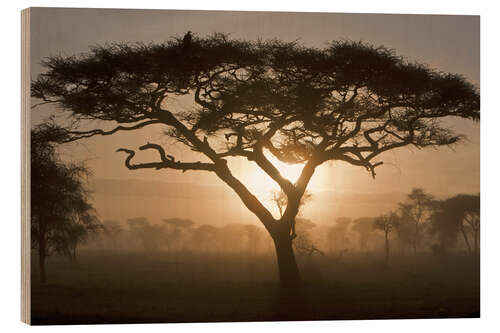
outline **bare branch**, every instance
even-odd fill
[[[131,161],[135,155],[135,151],[123,148],[118,149],[117,152],[124,152],[128,154],[128,156],[125,161],[125,165],[128,169],[132,170],[143,169],[170,169],[186,171],[191,170],[216,171],[215,170],[216,165],[212,163],[192,162],[185,162],[175,161],[174,157],[166,154],[164,150],[159,144],[148,143],[138,148],[141,150],[153,149],[158,151],[160,155],[161,161],[157,162],[142,163],[136,164],[132,164]]]
[[[100,129],[96,129],[88,131],[73,131],[65,130],[66,138],[61,141],[63,142],[70,142],[75,141],[80,139],[92,137],[96,135],[100,135],[104,136],[111,135],[119,131],[130,131],[139,129],[149,125],[163,123],[159,120],[148,120],[150,121],[145,121],[137,124],[133,126],[124,126],[120,125],[111,130],[107,131]]]

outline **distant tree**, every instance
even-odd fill
[[[110,241],[113,248],[117,248],[118,246],[118,241],[120,237],[123,233],[124,229],[120,223],[116,221],[112,220],[106,220],[104,221],[103,222],[103,228],[104,234]]]
[[[141,217],[131,218],[127,220],[132,237],[136,239],[143,247],[145,251],[152,252],[157,251],[161,245],[165,243],[166,239],[165,234],[165,225],[151,224],[147,218]]]
[[[396,233],[399,250],[403,254],[407,252],[407,250],[413,246],[414,234],[414,228],[413,223],[407,215],[398,214],[399,223],[394,226]]]
[[[370,217],[364,217],[353,220],[353,225],[351,229],[359,235],[359,249],[363,251],[364,250],[366,250],[368,245],[368,241],[370,237],[370,235],[374,230],[373,228],[374,218]]]
[[[414,253],[416,256],[418,247],[420,236],[425,223],[429,221],[431,216],[434,199],[432,195],[428,194],[421,188],[414,188],[407,196],[406,201],[399,204],[400,209],[403,220],[409,221],[413,226],[413,236],[412,242]]]
[[[480,211],[480,199],[479,195],[472,195],[460,194],[444,200],[436,202],[433,213],[431,217],[431,224],[430,233],[438,235],[440,249],[444,249],[455,246],[459,232],[461,233],[468,249],[469,253],[478,253],[479,247],[479,233]],[[472,246],[468,236],[470,230],[474,243]]]
[[[217,229],[215,226],[204,224],[194,229],[193,234],[193,239],[196,249],[207,252],[208,248],[214,250],[216,241],[217,233]]]
[[[383,164],[378,158],[387,151],[411,145],[419,148],[452,145],[461,139],[441,120],[456,117],[479,120],[479,92],[461,76],[433,70],[423,65],[408,62],[389,49],[350,41],[333,42],[320,49],[277,40],[256,42],[232,40],[222,33],[205,38],[192,35],[189,45],[179,37],[160,44],[110,44],[94,47],[87,54],[76,56],[55,56],[45,59],[42,64],[47,70],[31,83],[32,97],[40,99],[43,104],[53,103],[70,116],[63,128],[54,124],[59,133],[58,141],[67,142],[99,135],[107,136],[122,131],[134,131],[152,126],[163,129],[166,135],[200,155],[200,161],[190,162],[177,160],[159,144],[147,143],[138,149],[158,151],[159,160],[152,162],[133,162],[137,152],[123,148],[117,150],[128,154],[124,165],[131,170],[146,169],[167,169],[210,172],[233,189],[243,203],[262,223],[274,241],[282,286],[293,287],[301,283],[292,245],[295,236],[294,227],[301,200],[317,167],[329,161],[340,161],[366,169],[375,177],[375,168]],[[226,159],[231,157],[245,158],[258,166],[278,184],[288,198],[286,208],[278,220],[271,213],[247,187],[234,176]],[[285,178],[266,156],[267,151],[283,162],[303,165],[301,174],[295,184]],[[175,98],[191,98],[194,106],[185,111],[175,109]],[[113,129],[103,129],[108,124],[115,124]]]
[[[84,222],[76,221],[65,226],[63,233],[64,236],[67,240],[67,246],[64,252],[74,263],[77,259],[77,250],[78,246],[86,243],[93,238],[97,237],[98,233],[102,231],[102,226],[94,215],[91,220]]]
[[[72,257],[76,256],[76,248],[78,244],[86,240],[90,234],[97,231],[100,226],[94,209],[90,201],[90,193],[87,187],[86,178],[89,174],[89,170],[82,164],[66,163],[61,160],[51,139],[54,134],[52,129],[42,124],[31,130],[31,247],[38,252],[40,279],[42,283],[46,283],[46,275],[45,262],[47,257],[55,253]]]
[[[167,240],[169,249],[173,248],[178,251],[184,248],[183,244],[190,242],[187,238],[191,233],[192,229],[195,224],[193,220],[178,218],[170,218],[168,219],[164,219],[161,221],[165,224]]]
[[[294,247],[298,253],[304,254],[310,257],[315,253],[323,255],[325,254],[318,248],[312,239],[311,230],[316,227],[316,224],[311,221],[312,220],[301,218],[297,218],[297,224],[296,228],[297,228],[298,235],[294,243]]]
[[[339,250],[344,251],[347,247],[348,240],[346,236],[348,228],[352,222],[351,218],[344,217],[340,217],[335,220],[335,225],[330,227],[327,235],[328,241],[330,245],[330,249],[334,248],[335,250]]]
[[[389,236],[393,231],[395,227],[399,224],[399,216],[395,212],[391,211],[391,212],[382,215],[378,217],[374,220],[374,229],[380,230],[384,233],[385,245],[385,251],[386,263],[389,259],[390,251],[390,245]]]
[[[231,253],[245,252],[248,249],[245,247],[246,239],[246,234],[245,225],[238,223],[230,223],[218,228],[217,237],[218,250]]]
[[[259,245],[262,240],[262,232],[260,228],[254,225],[250,224],[246,224],[245,226],[244,224],[244,231],[246,236],[248,248],[248,251],[254,255],[257,251]]]
[[[464,221],[471,229],[473,234],[474,246],[474,253],[477,254],[479,253],[479,247],[480,225],[480,200],[479,195],[475,196],[472,196],[467,199],[466,207],[466,212],[464,216]],[[464,222],[462,225],[462,233],[466,239],[466,234],[464,230]]]
[[[192,32],[190,31],[188,31],[183,38],[183,47],[189,47],[191,46],[192,38]]]

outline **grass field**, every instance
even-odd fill
[[[32,286],[32,324],[79,324],[102,323],[248,321],[291,320],[422,318],[479,317],[479,268],[477,260],[464,255],[452,254],[442,257],[422,254],[415,258],[411,255],[392,258],[390,265],[385,265],[380,254],[353,254],[342,256],[324,256],[298,258],[305,284],[300,311],[290,314],[283,310],[283,293],[281,299],[275,256],[239,254],[184,254],[99,251],[82,251],[76,265],[63,258],[50,258],[47,263],[48,284],[39,284],[37,265],[33,261]]]

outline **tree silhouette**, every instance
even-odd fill
[[[294,243],[294,247],[298,253],[304,254],[310,257],[315,253],[319,254],[324,255],[323,251],[320,250],[315,244],[312,238],[311,229],[314,229],[317,225],[308,219],[302,218],[297,218],[297,225],[296,227],[298,235]]]
[[[124,230],[122,226],[119,222],[112,220],[106,220],[104,221],[103,222],[103,227],[104,235],[111,241],[112,247],[116,249],[118,246],[118,241]]]
[[[288,197],[283,190],[275,190],[271,192],[271,201],[273,201],[278,209],[279,210],[280,218],[283,218],[283,215],[288,204]],[[312,195],[306,190],[303,195],[298,205],[297,211],[297,215],[302,207],[308,202],[312,199]],[[295,220],[291,226],[290,237],[292,240],[297,237],[295,224],[296,226]]]
[[[46,283],[45,258],[55,253],[69,256],[75,258],[77,245],[87,240],[90,235],[98,231],[101,226],[97,218],[93,207],[90,202],[90,196],[85,179],[90,172],[83,164],[65,163],[61,161],[54,145],[51,141],[54,134],[51,128],[43,124],[34,128],[31,132],[31,245],[38,253],[40,276],[41,283]]]
[[[374,231],[373,226],[374,222],[374,218],[370,217],[363,217],[361,218],[355,219],[353,222],[352,231],[354,231],[358,233],[359,237],[359,249],[363,251],[367,249],[368,243],[369,237],[370,239],[370,234]]]
[[[130,169],[167,169],[210,172],[216,175],[238,195],[243,203],[262,223],[274,240],[282,286],[294,286],[300,283],[300,277],[292,248],[293,230],[301,199],[316,168],[327,161],[340,161],[365,168],[375,177],[375,167],[382,165],[381,154],[390,150],[410,145],[420,148],[431,146],[447,146],[458,142],[461,136],[452,132],[440,119],[452,116],[475,120],[479,119],[479,94],[473,86],[460,76],[431,70],[426,66],[406,61],[389,49],[351,41],[333,42],[321,49],[276,40],[255,42],[229,39],[226,35],[217,34],[204,38],[193,35],[188,49],[181,38],[175,38],[160,44],[112,44],[94,47],[87,54],[66,57],[53,55],[42,62],[47,70],[31,83],[32,96],[41,99],[41,103],[53,103],[70,115],[73,122],[62,127],[56,125],[61,143],[101,135],[110,135],[122,131],[133,131],[151,126],[162,127],[166,135],[200,155],[200,161],[181,161],[166,152],[160,144],[147,142],[138,149],[158,151],[159,161],[135,163],[136,151],[125,148],[117,150],[128,154],[124,165]],[[235,156],[255,163],[278,185],[288,198],[286,208],[279,219],[274,218],[254,194],[232,173],[227,161]],[[285,178],[266,156],[266,150],[282,162],[304,165],[296,183]],[[191,98],[194,106],[186,111],[176,110],[172,101],[179,97]],[[103,122],[102,128],[96,128],[95,123],[87,120],[99,120]],[[104,124],[116,124],[112,129],[105,129]]]
[[[192,220],[179,218],[171,218],[167,219],[162,220],[166,227],[165,233],[166,231],[167,242],[169,249],[172,249],[172,245],[175,250],[178,251],[182,249],[182,245],[185,239],[190,232],[195,223]]]
[[[346,236],[349,226],[353,220],[347,217],[340,217],[335,220],[335,225],[330,227],[327,235],[328,241],[330,244],[330,249],[334,248],[336,250],[345,251],[347,248],[348,239]]]
[[[257,253],[257,249],[260,244],[262,241],[262,233],[261,228],[251,224],[248,224],[244,225],[244,232],[246,236],[248,252],[252,254],[256,254]]]
[[[196,228],[193,232],[193,239],[199,249],[204,252],[208,252],[208,250],[214,250],[215,246],[217,234],[217,228],[211,225],[207,224],[203,224]]]
[[[62,234],[66,241],[67,245],[64,249],[63,253],[67,256],[75,263],[77,259],[77,250],[78,246],[87,242],[91,239],[96,237],[98,233],[102,230],[102,225],[98,222],[96,218],[92,218],[95,220],[82,223],[77,220],[72,223],[66,224]]]
[[[472,195],[460,194],[444,200],[436,202],[431,219],[431,227],[430,232],[438,235],[441,249],[455,246],[459,232],[461,233],[467,246],[469,253],[473,252],[477,254],[479,250],[479,237],[480,215],[480,199],[479,195]],[[474,241],[472,246],[468,236],[468,228]]]
[[[390,247],[389,236],[392,232],[395,227],[399,224],[399,217],[396,213],[391,211],[390,213],[384,214],[380,216],[374,220],[374,229],[380,230],[384,233],[385,245],[385,252],[386,262],[388,262],[390,253]]]
[[[415,229],[411,221],[408,216],[402,214],[398,214],[398,222],[394,227],[396,232],[400,253],[403,254],[408,250],[408,248],[412,247],[414,243],[414,233]]]
[[[403,222],[406,221],[413,225],[413,232],[412,243],[415,256],[416,256],[418,247],[419,240],[424,223],[428,222],[432,213],[432,209],[434,201],[433,196],[426,193],[422,188],[414,188],[407,196],[407,200],[399,204]]]
[[[127,223],[129,226],[130,231],[132,235],[143,247],[145,251],[149,252],[153,252],[157,251],[160,247],[162,243],[166,242],[165,235],[165,225],[151,224],[147,218],[141,217],[136,218],[131,218],[127,219]]]

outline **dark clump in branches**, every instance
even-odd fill
[[[255,214],[268,230],[275,242],[282,283],[297,281],[299,276],[292,250],[293,226],[303,196],[316,167],[328,161],[341,161],[365,168],[375,177],[375,167],[382,165],[381,154],[392,149],[408,146],[445,146],[457,143],[461,139],[440,121],[450,116],[479,120],[479,95],[476,89],[461,76],[434,71],[425,66],[407,61],[386,48],[351,41],[334,42],[321,49],[276,40],[251,42],[230,39],[221,33],[205,38],[190,35],[188,48],[182,38],[175,38],[161,44],[111,44],[92,48],[89,53],[70,57],[54,56],[42,62],[47,71],[32,82],[32,95],[45,103],[54,103],[71,115],[72,123],[64,128],[57,127],[58,141],[67,142],[97,135],[110,135],[120,131],[136,130],[153,125],[163,125],[165,134],[199,153],[203,161],[179,161],[156,143],[146,143],[139,150],[151,149],[159,153],[159,160],[154,162],[134,162],[136,151],[123,148],[118,150],[128,155],[125,165],[130,169],[152,168],[159,169],[167,168],[185,171],[200,170],[214,173],[235,191],[247,208]],[[279,219],[275,219],[259,200],[233,175],[226,162],[228,157],[242,157],[254,162],[276,182],[287,197],[286,204]],[[285,178],[265,155],[266,150],[283,162],[304,164],[302,172],[295,184]],[[195,106],[187,111],[177,111],[170,100],[182,96],[190,96]],[[115,129],[90,128],[85,125],[87,120],[99,120],[115,124]]]

